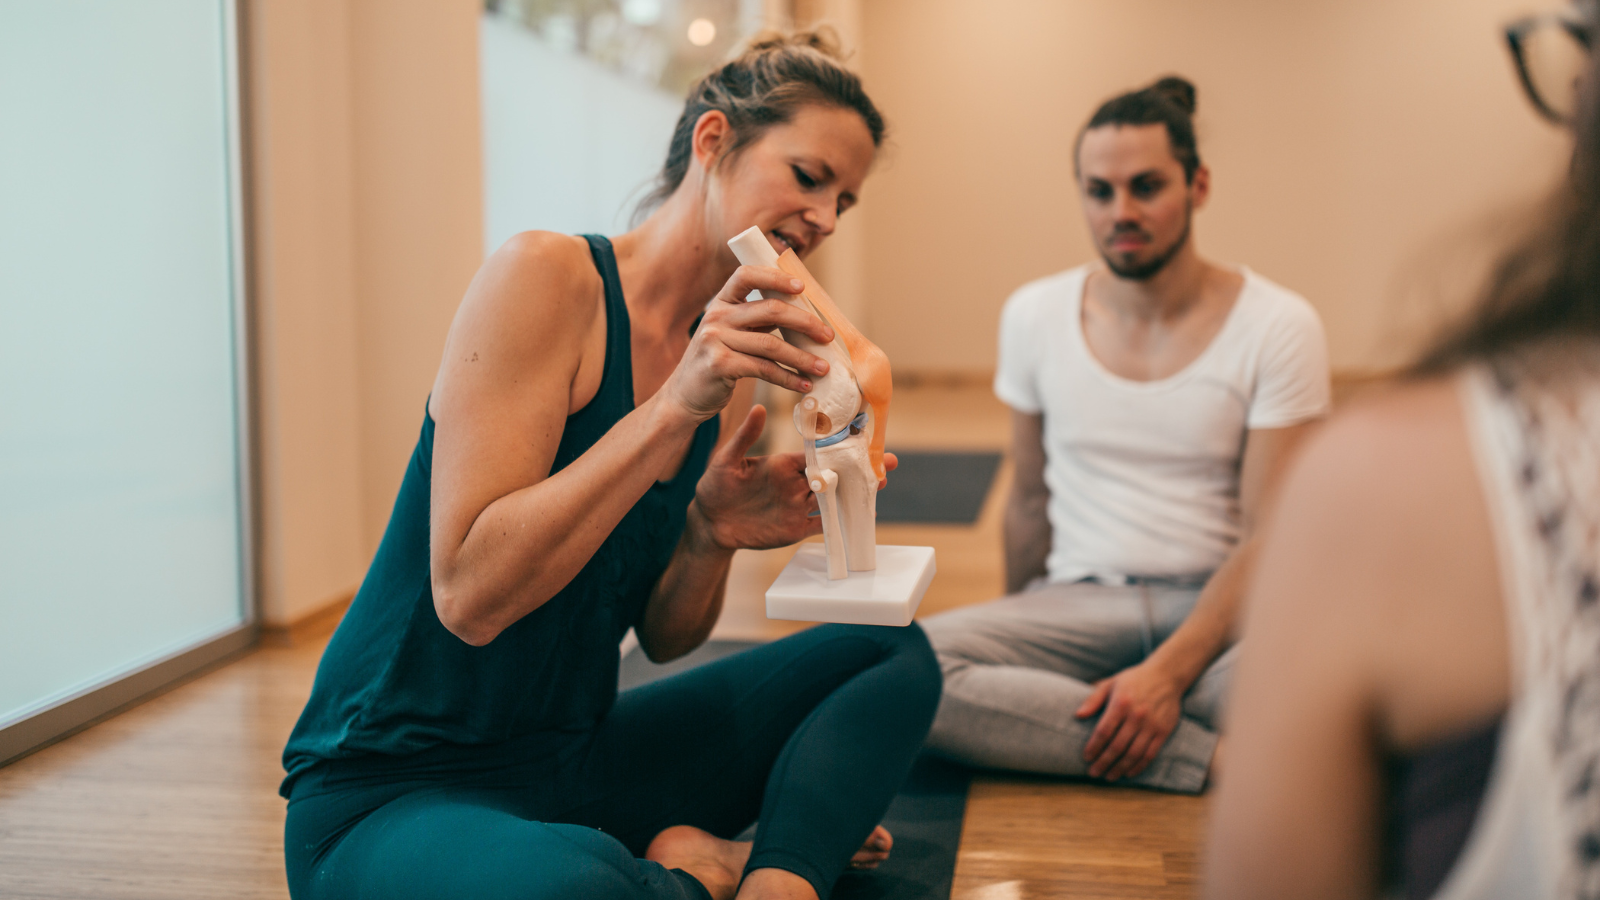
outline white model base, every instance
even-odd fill
[[[772,619],[892,626],[909,625],[936,571],[933,547],[880,545],[876,549],[876,570],[850,573],[845,579],[829,580],[825,546],[817,543],[802,544],[765,595],[767,615]]]

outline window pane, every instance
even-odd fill
[[[245,616],[234,328],[235,281],[227,8],[217,0],[0,0],[0,583],[0,724],[6,724],[238,625]]]

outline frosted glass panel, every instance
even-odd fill
[[[522,26],[490,14],[481,20],[480,60],[485,170],[485,247],[490,253],[516,232],[531,229],[612,234],[625,230],[632,203],[641,197],[662,165],[683,100],[612,70],[591,59],[553,48]]]
[[[238,626],[246,615],[235,340],[235,275],[229,7],[214,0],[0,0],[0,726]]]

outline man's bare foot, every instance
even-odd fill
[[[653,839],[644,856],[670,869],[682,869],[700,882],[715,900],[733,900],[752,848],[751,843],[723,840],[692,826],[681,825],[667,828]]]
[[[872,832],[862,846],[852,858],[849,865],[852,870],[873,870],[889,857],[893,843],[892,835],[880,824]]]

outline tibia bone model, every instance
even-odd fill
[[[886,475],[882,455],[892,383],[887,356],[848,321],[791,249],[779,256],[760,228],[751,227],[728,242],[741,264],[779,268],[804,282],[804,292],[798,296],[763,291],[765,299],[780,299],[809,310],[834,329],[835,340],[822,345],[799,333],[781,329],[784,340],[829,362],[829,372],[811,379],[813,387],[795,407],[794,420],[805,446],[808,482],[818,497],[830,579],[846,578],[849,571],[870,571],[876,569],[875,494]]]

